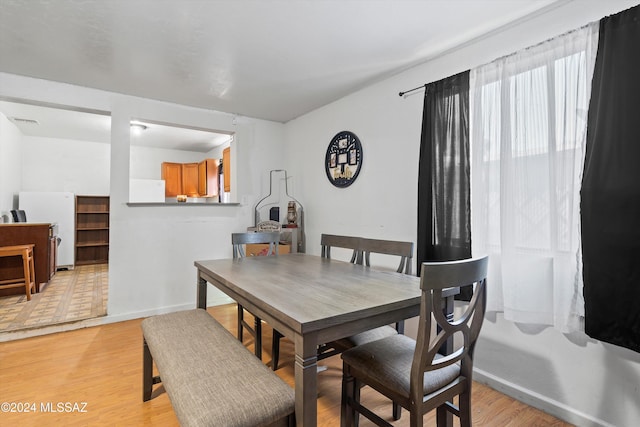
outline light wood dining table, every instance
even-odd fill
[[[296,422],[298,426],[312,427],[317,425],[317,345],[350,336],[374,328],[419,315],[420,302],[420,279],[415,276],[385,271],[307,254],[298,253],[289,255],[196,261],[197,275],[197,307],[206,309],[207,293],[207,282],[216,287],[273,327],[294,343],[295,351],[295,400]]]

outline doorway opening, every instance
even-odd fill
[[[22,288],[4,289],[0,286],[0,333],[25,330],[105,316],[107,312],[109,233],[109,201],[111,118],[108,112],[3,98],[0,102],[0,120],[3,131],[0,142],[4,167],[6,162],[10,164],[11,175],[0,188],[0,210],[2,214],[2,244],[26,244],[33,243],[47,248],[36,247],[34,259],[37,291],[28,302]],[[6,211],[23,210],[27,219],[24,224],[7,223]],[[40,229],[43,224],[48,225],[44,230],[46,243],[41,243],[24,230]]]

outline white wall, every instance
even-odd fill
[[[11,122],[7,118],[4,114],[0,113],[0,215],[10,215],[9,211],[18,207],[17,199],[22,183],[22,135],[17,127]]]
[[[110,148],[109,144],[85,141],[43,137],[23,136],[24,153],[22,161],[22,191],[67,191],[82,195],[108,195],[110,167],[109,154]]]
[[[208,157],[205,153],[181,150],[164,149],[142,146],[130,146],[130,179],[144,179],[161,180],[161,166],[162,162],[170,162],[185,163],[198,162]]]
[[[22,158],[22,182],[21,191],[67,191],[83,195],[109,195],[110,171],[110,144],[96,142],[21,135],[25,154]],[[161,163],[165,161],[184,163],[197,162],[207,157],[206,153],[141,146],[131,146],[130,159],[130,178],[161,180]]]
[[[637,4],[637,1],[606,1],[585,0],[568,2],[550,12],[491,35],[349,96],[285,124],[287,166],[292,175],[302,177],[295,180],[294,187],[305,205],[306,214],[307,252],[320,254],[320,233],[346,234],[416,241],[416,229],[418,160],[423,96],[422,90],[401,99],[398,92],[449,76],[490,61]],[[583,336],[566,337],[552,329],[528,329],[503,320],[500,316],[492,316],[485,322],[476,355],[477,378],[580,426],[597,425],[636,426],[640,417],[640,354],[588,340]],[[332,137],[341,130],[350,130],[358,135],[363,145],[363,168],[356,182],[346,189],[334,188],[326,178],[323,164],[326,149]]]

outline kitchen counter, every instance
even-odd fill
[[[203,198],[190,198],[185,202],[179,202],[175,198],[171,199],[168,199],[164,202],[129,202],[125,204],[130,207],[143,206],[239,206],[241,203],[232,202],[234,203],[227,202],[221,203],[217,201],[211,201],[211,199]]]

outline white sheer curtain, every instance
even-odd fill
[[[520,323],[550,325],[564,332],[583,330],[584,306],[582,295],[582,277],[579,212],[579,194],[584,156],[587,113],[597,45],[598,22],[472,70],[470,76],[470,89],[472,173],[472,254],[490,254],[488,284],[488,311],[504,312],[505,319]]]

